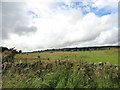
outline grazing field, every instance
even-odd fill
[[[119,77],[120,73],[118,69],[119,68],[118,59],[118,49],[112,49],[110,50],[106,50],[90,51],[86,51],[66,52],[52,52],[32,53],[26,53],[16,54],[15,58],[14,59],[14,63],[5,63],[3,67],[2,66],[3,78],[2,77],[3,84],[3,88],[120,88]]]
[[[17,58],[38,58],[38,55],[40,59],[41,57],[41,60],[49,60],[47,59],[52,60],[58,60],[56,59],[64,60],[71,59],[69,60],[74,61],[74,59],[76,63],[77,60],[85,60],[91,62],[97,62],[95,63],[102,62],[108,62],[112,64],[118,64],[118,51],[119,53],[118,49],[114,49],[110,50],[106,50],[90,51],[82,51],[62,52],[63,51],[59,52],[51,52],[35,53],[28,53],[18,54],[14,57]],[[32,62],[34,60],[27,60],[28,62]]]

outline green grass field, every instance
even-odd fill
[[[102,62],[108,62],[112,64],[118,64],[118,50],[116,49],[111,49],[113,50],[108,50],[92,51],[84,51],[68,52],[56,52],[50,53],[52,52],[38,53],[34,53],[22,54],[18,54],[14,57],[17,58],[38,58],[39,55],[41,59],[46,60],[49,58],[51,60],[55,60],[59,59],[64,60],[69,59],[73,61],[73,60],[77,61],[78,60],[85,60],[91,62],[97,62],[95,63]],[[30,62],[32,62],[31,60]]]

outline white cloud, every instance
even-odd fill
[[[109,7],[113,8],[118,7],[118,4],[119,0],[96,0],[92,1],[94,2],[93,6],[96,7],[100,8]]]
[[[117,25],[117,17],[118,17],[117,13],[113,14],[105,15],[101,17],[96,16],[94,13],[89,13],[85,15],[84,15],[80,9],[74,9],[64,10],[57,8],[55,8],[54,4],[54,0],[49,2],[38,1],[34,2],[31,0],[28,2],[23,3],[25,4],[20,4],[14,5],[14,7],[7,8],[6,11],[5,16],[6,14],[7,18],[5,18],[5,23],[6,23],[3,30],[6,30],[5,34],[8,34],[9,38],[2,41],[2,45],[9,47],[16,47],[17,49],[21,49],[24,51],[29,51],[38,49],[53,48],[68,47],[78,46],[83,46],[102,45],[112,45],[116,43],[117,43],[118,34]],[[110,7],[112,2],[108,0],[105,2],[106,1],[104,0],[97,2],[97,0],[94,0],[96,6],[99,6],[101,2],[101,3],[105,3],[104,6],[108,6],[108,4],[109,4]],[[40,16],[39,18],[35,18],[33,19],[30,14],[29,16],[26,11],[33,11],[35,14]],[[34,33],[32,32],[31,31],[33,27],[37,29]],[[26,27],[23,29],[21,28]],[[87,1],[86,4],[88,4]],[[107,2],[109,2],[110,3],[106,3]],[[100,6],[100,7],[104,7],[102,6]],[[22,33],[26,32],[25,33],[25,34]],[[12,9],[15,8],[14,10]],[[13,23],[10,22],[12,21]]]
[[[112,44],[118,42],[118,32],[117,28],[115,28],[110,30],[102,32],[101,33],[97,39],[96,39],[98,44],[102,44],[100,45],[105,44]],[[114,38],[113,39],[113,37],[114,37]]]

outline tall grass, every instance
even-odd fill
[[[41,62],[34,62],[31,66],[31,63],[26,63],[28,64],[24,67],[23,68],[23,63],[13,64],[12,64],[11,68],[6,68],[3,72],[3,88],[120,88],[119,79],[118,75],[119,75],[120,72],[118,72],[118,65],[114,65],[109,63],[93,63],[81,60],[77,60],[79,61],[76,63],[70,61],[66,61],[63,65],[62,61],[63,63],[62,59],[61,62],[56,63],[52,62],[48,62],[48,63],[43,62],[40,64]],[[47,65],[49,65],[52,64],[52,67],[48,67],[46,68]]]

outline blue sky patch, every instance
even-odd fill
[[[31,10],[30,10],[26,12],[28,13],[27,14],[32,16],[33,19],[36,19],[41,17],[39,14]]]
[[[90,13],[95,13],[95,15],[99,16],[99,17],[110,14],[115,13],[117,12],[117,8],[113,8],[115,9],[108,7],[106,7],[99,9],[96,7],[92,7],[92,4],[94,3],[90,3],[85,5],[84,4],[83,2],[72,2],[69,4],[67,4],[62,2],[58,2],[57,1],[56,6],[62,9],[63,10],[76,9],[80,10],[78,9],[80,9],[85,16],[86,14],[92,12]]]

